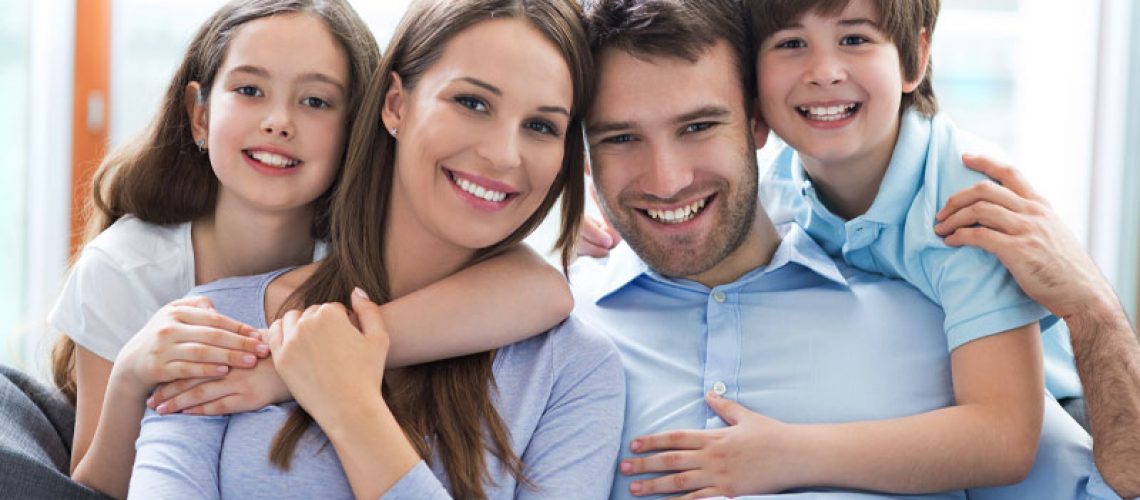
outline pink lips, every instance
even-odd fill
[[[444,168],[444,172],[448,179],[453,190],[466,202],[476,208],[488,211],[496,211],[501,210],[510,204],[513,199],[519,194],[513,187],[507,184],[480,176],[451,170]],[[479,197],[457,185],[455,179],[460,179],[488,190],[497,191],[506,195],[501,201],[492,201]]]

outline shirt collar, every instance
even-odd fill
[[[890,225],[902,224],[912,203],[922,185],[931,134],[931,120],[914,109],[908,109],[901,117],[898,137],[887,169],[873,203],[866,213],[854,219]],[[839,216],[832,213],[819,199],[797,153],[794,158],[791,176],[795,184],[802,187],[804,195],[812,206],[814,214],[822,215],[840,220]]]
[[[848,282],[834,260],[796,223],[788,223],[776,228],[782,239],[768,265],[759,267],[747,273],[732,284],[737,285],[746,283],[793,264],[844,287],[848,287]],[[607,275],[600,281],[596,296],[595,303],[599,303],[643,276],[660,281],[670,282],[687,281],[689,280],[669,278],[653,271],[624,241],[612,250],[602,271]],[[756,216],[767,216],[758,212]]]

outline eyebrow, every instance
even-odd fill
[[[336,87],[341,93],[345,92],[345,86],[337,80],[325,74],[317,72],[309,72],[301,75],[298,80],[303,82],[308,81],[315,81],[329,84]],[[240,65],[230,70],[229,74],[238,73],[249,74],[258,77],[267,78],[271,77],[269,71],[261,67],[250,65]]]
[[[853,26],[868,25],[876,29],[880,29],[879,24],[873,20],[868,18],[854,18],[850,19],[840,19],[837,24],[841,26]],[[778,29],[777,31],[792,29],[804,29],[803,23],[795,22]]]
[[[702,119],[713,118],[724,118],[731,114],[727,108],[715,105],[709,105],[680,115],[671,121],[675,124],[680,124]],[[637,127],[633,122],[600,122],[587,125],[587,135],[594,135],[629,130]]]
[[[487,82],[471,77],[462,77],[455,80],[466,82],[484,89],[501,98],[503,94],[499,88]],[[540,106],[537,111],[544,113],[556,113],[566,115],[568,118],[570,115],[569,111],[565,108],[561,106]]]

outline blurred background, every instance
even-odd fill
[[[0,362],[41,370],[51,335],[45,319],[80,240],[76,207],[82,207],[90,176],[104,151],[138,132],[148,122],[193,31],[223,0],[0,0],[0,193],[0,315]],[[1140,195],[1140,7],[1131,0],[944,0],[934,44],[935,88],[943,109],[962,127],[1000,145],[1055,207],[1085,244],[1120,295],[1134,322],[1138,310]],[[352,2],[384,46],[409,1],[405,0],[356,0]],[[556,222],[546,224],[529,240],[536,248],[547,249],[557,233]]]

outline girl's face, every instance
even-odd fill
[[[219,201],[234,200],[256,211],[278,212],[305,208],[329,188],[340,166],[344,143],[349,65],[345,53],[321,20],[313,16],[293,13],[262,18],[243,25],[232,39],[209,94],[208,106],[195,102],[199,84],[192,82],[187,89],[187,108],[190,114],[196,140],[205,139],[212,167],[220,182]]]
[[[534,213],[546,196],[563,163],[565,136],[578,131],[568,130],[573,94],[570,72],[558,48],[527,21],[509,18],[480,22],[458,33],[446,44],[439,59],[421,75],[414,88],[404,87],[398,76],[386,95],[383,113],[384,126],[396,132],[396,162],[392,200],[392,218],[413,218],[435,242],[460,249],[473,250],[493,245],[509,235]]]

